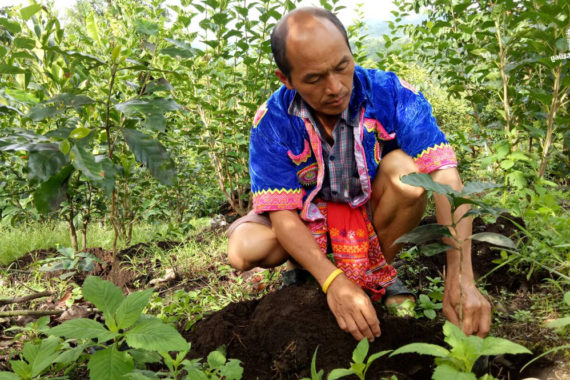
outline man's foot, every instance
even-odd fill
[[[386,306],[390,315],[400,317],[415,317],[415,296],[404,284],[398,277],[395,282],[387,287],[385,295],[382,297],[382,301]]]

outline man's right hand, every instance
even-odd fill
[[[368,295],[357,285],[350,280],[343,274],[340,274],[330,285],[327,292],[327,301],[330,309],[336,318],[338,324],[341,329],[352,334],[355,339],[359,341],[365,337],[371,342],[381,334],[380,325],[376,312]]]

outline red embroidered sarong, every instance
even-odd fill
[[[308,223],[309,228],[324,254],[327,254],[327,232],[329,233],[336,266],[341,269],[348,278],[369,292],[373,301],[380,299],[385,293],[385,287],[395,282],[397,273],[395,269],[387,263],[381,250],[378,238],[367,214],[365,207],[352,208],[348,204],[332,202],[317,202],[317,206],[326,219]]]

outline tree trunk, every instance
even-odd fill
[[[72,197],[68,194],[67,193],[67,197],[69,204],[69,213],[68,220],[67,218],[70,233],[70,237],[72,246],[75,252],[78,252],[78,245],[77,232],[74,223],[74,213],[73,202]]]
[[[558,97],[560,88],[560,75],[562,64],[559,64],[554,71],[554,81],[553,94],[550,108],[547,121],[547,131],[543,147],[541,163],[539,168],[538,175],[539,179],[543,177],[546,171],[547,165],[547,161],[549,149],[552,143],[554,128],[554,122],[559,104],[560,104]]]

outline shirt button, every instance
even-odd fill
[[[335,156],[333,155],[332,155],[329,157],[330,161],[334,161],[335,160]]]

